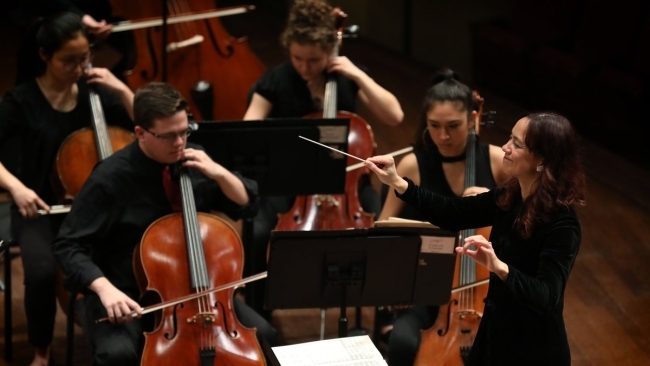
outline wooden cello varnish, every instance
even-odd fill
[[[93,86],[89,84],[89,93],[91,109],[93,117],[92,128],[86,128],[76,131],[68,136],[60,146],[56,159],[56,168],[60,182],[65,192],[64,199],[73,199],[78,193],[97,163],[109,157],[113,152],[121,149],[135,140],[133,133],[119,127],[107,126],[99,95],[95,92]]]
[[[185,97],[196,120],[230,120],[241,119],[245,113],[248,92],[255,81],[259,79],[267,68],[249,48],[246,38],[235,38],[228,34],[218,18],[213,18],[167,25],[167,39],[163,47],[163,29],[159,26],[143,29],[133,30],[134,48],[129,56],[130,69],[125,76],[127,84],[133,91],[152,81],[164,81],[175,87]],[[125,0],[111,0],[114,14],[131,20],[146,18],[159,18],[163,16],[162,0],[141,0],[136,2]],[[215,9],[216,4],[215,0],[166,0],[168,17],[179,16]],[[166,72],[163,76],[163,56],[166,60]]]
[[[180,180],[184,212],[167,215],[153,222],[146,231],[140,243],[134,252],[134,271],[142,294],[158,297],[158,302],[173,300],[242,279],[243,266],[243,247],[239,236],[231,225],[214,215],[203,213],[197,213],[190,178],[186,168],[182,168]],[[266,363],[254,330],[241,325],[235,314],[233,300],[235,288],[217,292],[165,308],[156,315],[155,330],[146,333],[141,365],[186,365],[190,366],[225,365],[262,366]]]
[[[483,314],[484,304],[488,289],[488,283],[451,294],[450,302],[440,307],[436,321],[432,327],[422,331],[419,349],[414,364],[416,366],[461,366],[465,364],[470,353],[479,324]],[[489,270],[485,267],[476,263],[469,257],[462,255],[457,255],[452,288],[470,284],[489,278]],[[474,100],[478,107],[478,117],[475,123],[475,128],[469,131],[466,150],[465,188],[476,186],[476,142],[483,103],[483,99],[474,91]],[[460,244],[467,236],[480,235],[489,238],[491,227],[466,230],[461,231]]]

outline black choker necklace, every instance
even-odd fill
[[[466,159],[466,155],[464,151],[461,155],[449,157],[444,156],[440,155],[440,158],[443,163],[452,163],[456,162],[463,161]]]

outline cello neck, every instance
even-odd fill
[[[331,73],[327,77],[323,106],[323,118],[336,118],[337,114],[337,84],[335,75]],[[332,58],[339,57],[339,50],[343,37],[343,22],[347,15],[337,7],[332,10],[335,17],[336,35],[337,41],[335,42],[331,57]]]
[[[100,98],[93,85],[88,85],[89,93],[89,97],[92,115],[93,126],[99,161],[101,161],[109,157],[113,153],[104,113]]]
[[[323,105],[323,118],[336,118],[337,114],[337,83],[335,75],[329,73],[327,77],[327,82],[325,88],[324,100]],[[338,42],[334,48],[331,58],[338,57]]]
[[[471,128],[467,137],[465,175],[464,189],[471,187],[476,185],[476,141],[477,135],[475,129]],[[461,269],[459,277],[459,285],[465,285],[476,281],[476,266],[473,260],[466,256],[462,256],[460,262]],[[462,231],[461,235],[461,239],[467,238],[476,234],[476,229],[467,229]],[[464,245],[462,241],[460,245]]]
[[[180,186],[182,202],[183,219],[186,243],[187,247],[190,273],[193,289],[198,290],[206,289],[210,287],[210,280],[208,274],[203,246],[195,201],[193,193],[191,180],[188,169],[184,167],[180,167],[180,162],[174,165],[173,170],[180,170]]]

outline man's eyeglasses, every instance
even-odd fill
[[[64,69],[69,72],[74,71],[79,64],[84,71],[90,64],[92,62],[93,56],[91,53],[89,53],[80,58],[76,59],[70,59],[60,60],[61,64],[62,64]]]
[[[143,130],[149,133],[163,142],[171,144],[172,143],[179,137],[182,139],[186,139],[192,133],[193,129],[191,128],[187,128],[187,129],[177,133],[176,132],[172,132],[161,134],[157,134],[152,132],[147,129],[143,128]]]

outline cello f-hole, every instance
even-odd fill
[[[227,52],[222,51],[222,50],[214,35],[214,33],[211,26],[207,20],[205,20],[206,26],[208,30],[208,35],[213,46],[216,52],[222,57],[226,59],[228,59],[232,57],[234,53],[234,48],[231,43],[232,42],[228,41],[228,45],[226,47]]]

